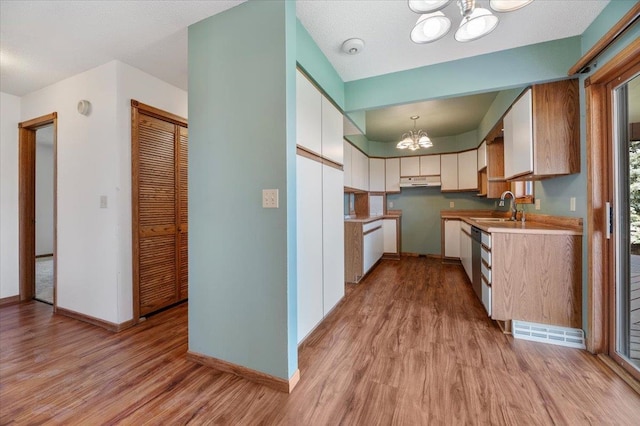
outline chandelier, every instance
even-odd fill
[[[433,42],[443,37],[450,31],[451,21],[441,10],[450,4],[452,0],[408,0],[408,6],[413,12],[421,14],[410,35],[412,41],[421,44]],[[463,17],[454,36],[457,41],[466,42],[478,39],[492,32],[497,26],[499,21],[498,17],[492,14],[490,10],[476,6],[476,0],[455,0]],[[490,0],[490,8],[497,12],[509,12],[522,8],[534,0]]]
[[[414,129],[407,132],[402,135],[402,139],[396,146],[396,148],[401,149],[407,149],[414,151],[421,148],[428,148],[433,146],[432,142],[425,131],[421,130],[417,130],[416,126],[416,122],[420,117],[416,115],[409,118],[414,121]]]

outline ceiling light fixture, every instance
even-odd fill
[[[445,36],[451,28],[451,21],[441,10],[450,4],[452,0],[408,0],[408,6],[413,12],[421,14],[410,35],[412,41],[419,44],[431,43]],[[492,14],[490,10],[480,7],[476,7],[476,0],[456,0],[462,16],[462,20],[455,34],[455,40],[462,42],[466,42],[478,39],[492,32],[497,26],[499,21],[498,17]],[[490,0],[490,7],[496,12],[508,12],[522,8],[534,0]]]
[[[417,150],[421,148],[428,148],[433,146],[432,142],[425,131],[421,130],[417,130],[416,126],[416,122],[420,117],[416,115],[409,118],[414,121],[414,129],[407,132],[402,135],[402,139],[396,146],[396,148],[401,149],[408,149],[413,151]]]
[[[342,47],[342,51],[350,55],[354,55],[359,53],[363,50],[364,46],[364,40],[357,38],[352,38],[343,42]]]

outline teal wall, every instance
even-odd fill
[[[480,143],[477,132],[478,131],[475,130],[461,134],[447,137],[431,138],[433,145],[431,148],[414,152],[409,150],[400,150],[395,147],[396,143],[369,141],[368,150],[369,156],[378,157],[393,157],[410,156],[434,154],[438,154],[462,151],[477,148]]]
[[[580,37],[572,37],[473,57],[345,83],[346,110],[350,112],[432,99],[443,98],[520,87],[536,82],[566,78],[567,70],[581,57]]]
[[[297,368],[296,321],[296,299],[295,100],[296,34],[295,3],[287,1],[250,1],[189,26],[189,120],[190,134],[189,165],[189,271],[190,275],[189,350],[237,364],[285,379],[290,378]],[[278,209],[263,209],[261,205],[262,188],[278,188],[280,196]],[[259,38],[241,28],[259,28]]]
[[[629,30],[601,56],[596,59],[598,65],[592,68],[590,73],[580,75],[580,113],[581,121],[580,125],[581,143],[581,170],[579,174],[536,182],[535,189],[535,197],[541,200],[541,210],[535,212],[545,214],[578,217],[583,218],[584,224],[583,253],[583,270],[582,274],[583,290],[583,328],[587,331],[588,296],[587,231],[587,159],[586,124],[586,99],[584,85],[585,79],[595,72],[631,42],[640,36],[640,25],[637,23]],[[582,53],[586,53],[597,41],[637,3],[636,1],[613,0],[586,30],[583,34],[581,43]],[[569,209],[570,197],[576,197],[576,211],[572,213]],[[532,211],[531,206],[527,211]]]
[[[360,149],[361,151],[370,156],[371,156],[370,151],[370,141],[363,135],[349,135],[344,138],[349,141],[353,145]]]
[[[308,32],[304,27],[299,20],[296,20],[296,44],[297,42],[296,54],[297,62],[305,71],[325,92],[343,111],[345,108],[345,101],[344,84],[340,77],[331,64],[313,40]]]
[[[393,203],[393,209],[402,209],[401,230],[401,252],[424,254],[441,254],[441,223],[440,214],[441,210],[480,209],[494,209],[496,204],[495,200],[488,200],[475,197],[474,193],[441,193],[440,188],[419,187],[417,188],[403,188],[400,194],[388,194],[387,199],[387,205],[389,209],[389,203]],[[449,207],[451,200],[455,205],[453,209]]]

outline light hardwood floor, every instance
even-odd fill
[[[186,304],[154,316],[133,328],[117,334],[64,317],[51,315],[51,307],[35,302],[0,309],[0,424],[226,424],[345,425],[518,424],[596,424],[637,425],[640,418],[640,396],[590,354],[584,351],[518,340],[504,335],[485,315],[459,265],[443,265],[434,259],[404,258],[400,261],[384,261],[359,285],[348,286],[346,298],[300,348],[301,381],[290,396],[187,361],[187,308]]]

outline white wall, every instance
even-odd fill
[[[100,195],[106,195],[111,201],[116,199],[118,149],[116,125],[116,63],[110,62],[22,97],[21,116],[23,121],[54,112],[58,112],[57,145],[57,168],[58,174],[57,197],[57,267],[57,302],[60,307],[111,322],[117,322],[116,262],[117,252],[117,219],[116,210],[112,204],[106,209],[100,209]],[[76,109],[77,102],[82,99],[90,100],[93,109],[89,116],[80,115]]]
[[[4,298],[18,295],[19,291],[18,260],[18,125],[20,121],[20,98],[12,95],[0,92],[0,298]]]
[[[123,322],[132,318],[132,241],[131,218],[132,214],[131,205],[131,99],[135,100],[172,113],[187,119],[188,101],[186,92],[126,64],[117,62],[118,94],[117,105],[119,153],[119,161],[117,201],[119,207],[118,216],[118,234],[120,238],[118,244],[118,262],[119,266],[118,279],[119,322]]]
[[[54,219],[53,215],[54,199],[53,195],[54,189],[53,180],[54,176],[53,145],[39,142],[39,136],[42,130],[36,130],[36,209],[35,213],[36,223],[36,232],[35,245],[36,255],[53,254],[53,239]]]
[[[7,136],[5,137],[5,112],[11,112],[10,104],[5,108],[4,94],[2,108],[2,194],[5,198],[5,185],[14,189],[6,192],[8,202],[2,201],[3,250],[2,255],[3,297],[18,294],[17,250],[18,246],[17,231],[5,241],[5,228],[17,230],[17,123],[53,112],[58,112],[57,155],[57,209],[57,257],[58,263],[57,302],[60,307],[114,323],[121,323],[132,319],[131,160],[131,98],[184,117],[187,117],[187,93],[139,70],[117,61],[113,61],[77,75],[25,96],[21,99],[8,97],[15,105],[14,119],[7,118]],[[80,99],[90,100],[92,106],[90,116],[79,115],[75,107]],[[5,139],[16,141],[12,144],[7,143],[7,171],[5,180]],[[107,195],[107,209],[100,209],[100,198]],[[5,274],[7,282],[14,286],[4,290]],[[5,205],[9,211],[13,203],[14,208],[5,216]]]

